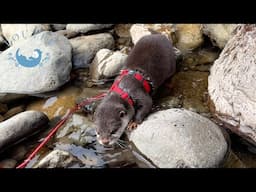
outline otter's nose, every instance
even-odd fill
[[[108,145],[110,141],[108,138],[102,138],[101,141],[103,145]]]

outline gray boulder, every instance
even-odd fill
[[[228,145],[222,132],[216,124],[205,118],[191,111],[179,109],[167,109],[169,110],[160,111],[152,114],[130,134],[130,138],[141,153],[145,155],[148,159],[152,161],[154,165],[160,168],[201,168],[218,167],[223,161],[228,150]]]
[[[0,54],[0,93],[32,94],[52,91],[69,81],[71,68],[72,68],[71,59],[71,46],[67,38],[52,32],[42,32],[18,44],[16,44],[2,53]]]
[[[114,40],[111,34],[107,33],[103,33],[99,34],[86,36],[80,36],[75,38],[69,39],[73,49],[73,66],[75,69],[78,68],[84,68],[89,67],[89,65],[98,51],[101,49],[105,48],[112,49],[114,46]]]
[[[26,111],[21,113],[20,113],[7,120],[0,123],[0,151],[1,151],[8,147],[12,144],[14,144],[25,137],[39,131],[40,129],[45,128],[46,128],[49,121],[48,117],[43,113],[42,112],[34,111]]]

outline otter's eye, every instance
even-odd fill
[[[126,112],[124,111],[120,111],[119,115],[121,119],[122,118],[126,115]]]

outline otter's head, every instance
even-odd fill
[[[94,115],[94,119],[96,127],[96,133],[98,142],[103,145],[108,146],[115,144],[122,135],[124,132],[128,124],[133,117],[135,113],[134,108],[127,103],[129,102],[124,101],[120,96],[115,93],[111,93],[105,97],[99,105],[96,110]]]

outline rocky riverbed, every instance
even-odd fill
[[[256,167],[255,110],[256,103],[254,98],[256,94],[254,50],[256,46],[256,41],[252,40],[255,36],[256,30],[256,25],[212,24],[2,24],[0,34],[0,168],[14,168],[25,160],[35,147],[42,141],[61,118],[69,112],[71,108],[85,99],[107,91],[123,66],[126,58],[133,46],[143,36],[156,33],[160,33],[166,36],[175,47],[177,66],[177,72],[160,87],[154,99],[154,104],[152,112],[137,129],[128,134],[123,135],[124,144],[111,148],[105,148],[97,142],[95,132],[93,120],[93,113],[99,101],[93,102],[85,106],[74,114],[57,132],[53,137],[36,155],[25,168],[116,168],[120,167],[163,168],[196,168],[219,167],[235,168]]]

